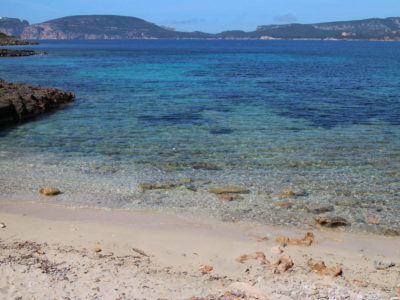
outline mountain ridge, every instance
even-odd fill
[[[400,17],[376,18],[348,21],[341,21],[305,24],[296,23],[279,25],[262,25],[257,27],[255,31],[230,30],[215,34],[206,33],[198,31],[188,32],[176,31],[164,26],[160,26],[142,19],[128,16],[106,15],[78,15],[54,19],[36,24],[31,24],[27,21],[14,18],[0,18],[0,32],[20,38],[37,40],[54,39],[82,40],[89,39],[265,39],[309,39],[332,40],[385,40],[400,41]]]

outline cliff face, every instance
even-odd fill
[[[5,18],[0,19],[0,31],[20,38],[41,40],[46,39],[145,39],[159,38],[180,39],[205,39],[209,38],[216,39],[326,39],[379,40],[400,40],[400,18],[373,19],[309,24],[259,25],[256,30],[251,32],[246,32],[238,30],[224,32],[217,34],[211,34],[199,32],[181,32],[162,27],[138,18],[109,15],[89,15],[87,16],[72,16],[51,20],[43,23],[30,25],[27,21],[21,21],[17,19]]]

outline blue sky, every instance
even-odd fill
[[[15,17],[27,20],[31,23],[37,23],[64,16],[82,14],[114,14],[138,17],[157,24],[171,26],[183,31],[198,30],[208,32],[219,32],[224,30],[237,29],[249,31],[254,30],[257,25],[279,24],[296,22],[303,23],[308,23],[341,20],[348,20],[378,17],[400,16],[400,0],[273,0],[162,0],[52,0],[1,0],[0,16]]]

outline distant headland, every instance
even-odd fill
[[[78,16],[70,16],[30,25],[28,21],[14,18],[0,17],[0,32],[23,39],[42,40],[51,39],[74,40],[107,39],[255,39],[268,40],[281,39],[294,40],[298,39],[333,40],[365,40],[388,41],[400,41],[400,17],[393,17],[382,19],[376,18],[360,20],[307,24],[263,25],[257,27],[255,31],[246,32],[239,30],[226,31],[216,34],[205,33],[200,31],[188,32],[177,31],[173,28],[162,26],[134,17],[110,15],[82,15]]]

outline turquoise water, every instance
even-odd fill
[[[66,193],[50,201],[75,206],[95,206],[130,209],[153,209],[212,215],[227,221],[248,220],[272,224],[303,226],[317,215],[306,208],[318,204],[331,205],[333,211],[326,213],[342,216],[352,222],[347,230],[383,233],[389,229],[400,230],[400,43],[304,41],[198,41],[139,40],[135,41],[46,41],[37,46],[28,47],[48,51],[48,56],[5,58],[0,61],[0,77],[8,80],[55,87],[75,92],[77,96],[75,103],[67,107],[24,124],[0,131],[0,193],[10,195],[21,193],[36,193],[42,185],[56,185]],[[222,200],[207,192],[207,187],[216,185],[234,185],[247,187],[252,191],[240,200],[230,201]],[[142,192],[138,186],[142,183],[176,183],[192,180],[175,189]],[[286,199],[279,194],[282,189],[303,190],[305,195]],[[192,168],[198,162],[213,164],[219,168],[215,170]],[[290,208],[278,206],[279,201],[290,201],[295,205]],[[369,224],[368,217],[379,219],[379,224]],[[38,197],[37,201],[49,201]]]

